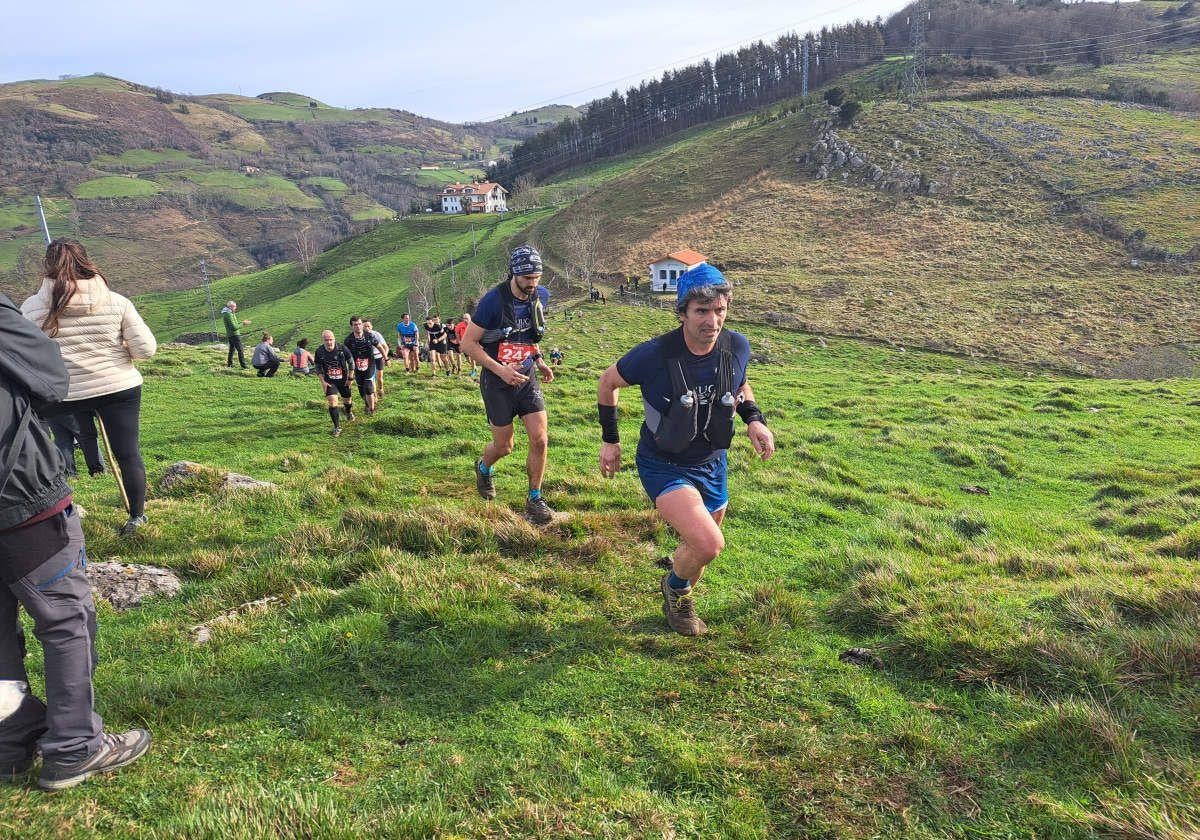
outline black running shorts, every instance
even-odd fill
[[[489,370],[484,370],[480,379],[480,386],[488,422],[491,426],[502,427],[511,425],[514,417],[519,417],[546,410],[542,392],[535,377],[521,386],[514,389]]]
[[[351,390],[349,384],[346,380],[340,380],[325,385],[325,393],[326,397],[334,396],[339,394],[342,398],[347,400],[351,399]]]
[[[355,377],[359,392],[364,397],[375,392],[375,380],[374,382],[375,371],[373,367],[363,371],[355,370]]]

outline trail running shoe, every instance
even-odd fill
[[[341,427],[334,427],[332,431],[332,437],[339,437],[342,433]]]
[[[671,555],[665,555],[660,557],[656,560],[656,564],[660,567],[669,570],[673,568],[673,559]]]
[[[477,490],[479,494],[483,499],[490,500],[495,499],[496,493],[492,474],[484,474],[481,469],[483,463],[481,459],[476,461],[474,470]]]
[[[689,636],[701,635],[707,631],[707,625],[696,615],[694,598],[690,593],[682,594],[675,591],[668,586],[669,573],[662,577],[660,587],[664,599],[663,612],[672,630],[682,635]]]
[[[139,528],[148,522],[147,518],[144,514],[137,517],[131,517],[120,529],[119,534],[123,537],[129,537],[134,535]]]
[[[352,422],[356,419],[355,415],[351,412],[347,411],[345,414],[345,420],[348,422]]]
[[[534,524],[541,525],[547,524],[553,520],[554,512],[540,495],[537,499],[528,499],[526,505],[526,515]]]
[[[110,771],[128,765],[147,752],[151,744],[151,734],[145,729],[136,729],[121,733],[103,733],[99,747],[90,755],[76,762],[61,762],[50,759],[44,760],[38,782],[39,787],[48,791],[57,791],[76,786],[94,774]]]

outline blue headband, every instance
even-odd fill
[[[722,273],[718,269],[704,262],[684,272],[677,280],[677,302],[682,303],[692,289],[710,286],[726,286],[730,285]]]

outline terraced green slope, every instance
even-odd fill
[[[219,310],[229,298],[239,302],[239,317],[249,322],[242,334],[253,337],[265,329],[282,343],[307,334],[314,342],[323,328],[343,329],[353,313],[375,319],[389,335],[407,305],[409,285],[413,270],[419,267],[436,277],[440,293],[438,315],[460,314],[465,302],[474,298],[481,283],[497,282],[507,258],[507,242],[549,211],[521,215],[412,218],[384,224],[319,256],[307,275],[297,263],[287,263],[261,272],[222,279],[211,286],[215,309]],[[204,288],[152,295],[138,298],[139,310],[161,339],[212,330]]]

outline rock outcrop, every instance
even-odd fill
[[[179,595],[182,583],[172,571],[152,566],[100,561],[87,563],[86,572],[92,584],[94,595],[106,599],[118,612],[138,605],[147,598],[160,596],[171,597]]]

